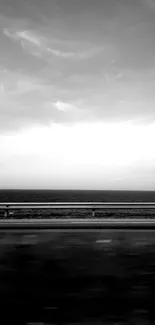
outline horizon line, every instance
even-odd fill
[[[113,192],[111,191],[118,192],[150,192],[155,192],[155,189],[143,189],[145,190],[139,189],[107,189],[80,189],[76,188],[72,189],[62,189],[44,188],[2,188],[0,191],[96,191]]]

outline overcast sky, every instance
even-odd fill
[[[0,0],[0,188],[64,188],[99,189],[155,189],[155,155],[154,151],[155,129],[155,0]]]

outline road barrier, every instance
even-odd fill
[[[73,228],[77,229],[86,228],[94,229],[109,228],[140,228],[155,229],[155,220],[146,218],[136,219],[127,218],[123,219],[112,218],[108,219],[99,219],[95,218],[95,214],[96,210],[115,209],[115,210],[122,209],[155,209],[155,202],[124,202],[126,203],[118,202],[0,202],[0,209],[4,210],[4,214],[6,219],[0,221],[0,227],[3,228],[15,227],[20,228],[20,227],[29,228],[54,228],[52,229],[61,228],[63,229],[68,228]],[[40,209],[71,209],[84,209],[91,210],[92,214],[92,218],[86,219],[62,219],[54,219],[52,218],[47,220],[43,219],[42,220],[34,219],[20,219],[22,220],[9,219],[10,212],[14,210],[22,210],[25,209],[31,209],[35,210]]]

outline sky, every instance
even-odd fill
[[[0,0],[0,188],[96,189],[155,190],[155,153],[153,149],[155,136],[155,0]]]

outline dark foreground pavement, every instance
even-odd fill
[[[114,323],[131,324],[151,324],[155,323],[155,309],[154,305],[155,297],[155,232],[153,228],[120,228],[87,228],[72,229],[45,227],[26,229],[15,225],[9,228],[0,226],[0,324],[9,324],[46,323],[51,324],[110,324]]]

